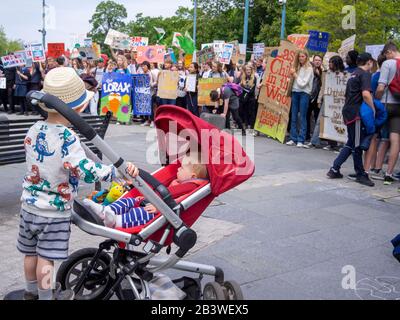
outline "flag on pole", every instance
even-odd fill
[[[163,39],[166,33],[166,31],[162,28],[160,28],[154,27],[155,31],[156,29],[157,35],[157,43]]]
[[[194,42],[192,38],[188,32],[186,31],[184,37],[181,33],[175,32],[174,35],[172,43],[173,46],[180,48],[187,54],[191,54],[195,51],[195,47]]]
[[[56,28],[56,10],[54,6],[52,5],[46,5],[45,8],[45,28],[48,30],[55,30]]]

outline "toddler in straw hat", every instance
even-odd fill
[[[48,119],[44,121],[39,121],[30,128],[25,139],[26,162],[28,167],[28,171],[24,178],[23,187],[19,235],[17,247],[19,251],[25,255],[24,266],[26,281],[25,299],[54,299],[51,282],[54,265],[54,261],[67,259],[70,233],[71,204],[78,191],[78,181],[82,180],[87,183],[94,183],[98,181],[111,181],[119,177],[117,170],[113,167],[94,162],[87,157],[80,143],[79,137],[71,130],[67,128],[69,122],[54,110],[40,104],[40,107],[48,112]],[[72,68],[57,68],[50,71],[45,77],[43,91],[59,98],[78,113],[84,111],[93,96],[93,92],[87,91],[84,83]],[[129,162],[128,167],[129,174],[133,177],[137,176],[139,170]],[[73,292],[64,292],[63,299],[73,299]]]

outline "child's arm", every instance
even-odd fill
[[[92,183],[100,181],[105,181],[110,182],[118,178],[122,178],[122,177],[114,166],[101,164],[88,159],[78,137],[70,131],[69,131],[73,137],[71,137],[67,140],[72,142],[63,144],[63,165],[65,169],[74,170],[78,175],[79,179],[87,183]],[[139,170],[134,165],[129,163],[128,166],[128,172],[132,177],[137,176]]]

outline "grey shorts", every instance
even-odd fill
[[[400,134],[400,105],[396,104],[389,104],[389,102],[386,106],[388,114],[388,118],[389,130],[390,133],[395,133]]]
[[[17,249],[22,253],[29,256],[39,256],[50,261],[59,260],[64,260],[68,258],[69,241],[71,230],[70,228],[71,222],[70,218],[47,218],[32,214],[21,209],[19,231]]]

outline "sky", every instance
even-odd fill
[[[46,40],[48,42],[64,42],[68,48],[71,39],[71,35],[83,35],[91,30],[89,22],[94,12],[96,7],[101,1],[97,0],[46,0],[47,4],[53,6],[55,10],[55,30],[48,30]],[[15,40],[20,39],[26,42],[41,42],[42,34],[37,31],[42,28],[42,0],[19,0],[17,1],[9,1],[7,5],[2,5],[0,24],[4,28],[7,38]],[[192,0],[116,0],[114,1],[124,5],[128,12],[128,21],[132,20],[138,13],[142,13],[146,16],[173,16],[179,6],[191,7]],[[0,0],[2,2],[7,0]]]

